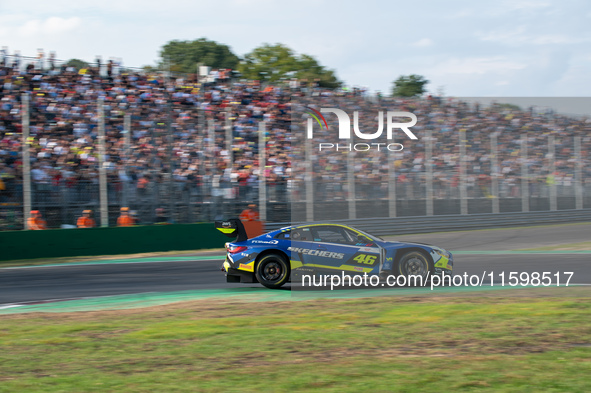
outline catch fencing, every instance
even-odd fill
[[[76,159],[84,156],[87,163],[83,169],[74,169],[66,159],[58,166],[45,163],[50,140],[42,141],[31,132],[32,127],[40,127],[31,118],[30,95],[22,94],[21,148],[22,173],[0,168],[0,230],[22,229],[32,209],[41,211],[50,228],[74,226],[83,209],[92,209],[98,224],[104,227],[115,225],[121,207],[129,207],[142,225],[157,221],[157,209],[163,209],[167,221],[177,223],[195,223],[236,216],[251,203],[257,204],[262,219],[268,222],[290,222],[389,217],[461,215],[477,221],[480,214],[541,211],[583,210],[591,208],[591,175],[584,163],[588,161],[589,136],[552,134],[534,135],[524,134],[517,139],[520,145],[512,163],[504,166],[497,160],[508,139],[499,142],[499,132],[490,133],[486,145],[480,144],[476,153],[463,128],[440,136],[428,129],[419,133],[424,144],[413,168],[399,168],[400,159],[392,155],[372,156],[373,162],[360,164],[352,158],[336,162],[323,163],[321,155],[309,143],[277,147],[271,121],[260,118],[246,126],[232,110],[216,111],[199,108],[184,117],[185,106],[170,100],[160,118],[145,123],[140,111],[119,110],[101,98],[88,106],[97,105],[96,137],[89,146],[89,154],[78,150]],[[443,165],[435,158],[437,143],[453,134],[458,141],[458,149],[450,164]],[[115,143],[123,152],[115,161],[112,156]],[[303,157],[304,167],[289,164],[297,157]],[[483,155],[487,156],[486,166],[479,163]],[[250,165],[241,164],[245,157],[249,158]],[[364,165],[372,166],[373,170],[365,172]],[[283,150],[291,156],[282,158]],[[540,163],[531,165],[532,157]],[[314,169],[323,164],[323,170]]]
[[[399,235],[404,234],[457,231],[523,226],[568,223],[591,222],[591,208],[581,210],[571,210],[540,212],[531,212],[459,215],[450,215],[414,217],[381,218],[346,220],[333,220],[332,223],[349,225],[377,236]],[[292,222],[270,223],[266,225],[265,230],[270,231],[297,224]]]

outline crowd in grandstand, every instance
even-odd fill
[[[30,135],[31,175],[37,202],[50,199],[57,189],[65,189],[68,198],[97,198],[98,170],[98,98],[105,102],[106,164],[110,197],[119,197],[124,192],[131,201],[153,192],[154,187],[171,192],[163,186],[172,183],[175,191],[211,197],[238,198],[246,203],[256,199],[259,180],[264,175],[272,191],[270,198],[281,199],[289,192],[301,199],[306,170],[299,166],[304,157],[305,119],[299,116],[292,123],[291,119],[300,105],[319,108],[336,107],[349,111],[360,111],[360,127],[365,133],[376,130],[378,111],[399,110],[413,112],[420,120],[413,130],[420,140],[409,140],[402,134],[396,136],[405,149],[397,154],[379,151],[356,153],[353,162],[358,198],[388,197],[388,154],[394,154],[397,184],[402,197],[424,198],[426,130],[433,130],[433,181],[436,199],[457,196],[459,180],[459,129],[466,130],[466,179],[472,197],[489,197],[491,175],[501,179],[501,193],[506,196],[519,196],[521,173],[521,135],[527,135],[530,195],[543,194],[546,185],[554,182],[566,187],[573,185],[575,170],[573,136],[582,136],[585,182],[590,182],[591,123],[584,119],[500,105],[483,107],[444,97],[408,98],[371,98],[359,91],[304,88],[299,84],[264,85],[259,82],[233,79],[225,69],[204,78],[125,70],[111,60],[105,64],[99,60],[83,69],[56,64],[55,53],[24,65],[20,56],[10,55],[3,49],[0,59],[0,203],[22,199],[22,118],[21,101],[23,92],[30,94]],[[316,199],[346,199],[347,183],[347,161],[342,151],[317,152],[317,141],[335,141],[334,133],[318,130],[312,155]],[[266,166],[259,169],[259,122],[266,124]],[[491,167],[490,136],[493,132],[498,136],[498,168]],[[549,134],[555,135],[555,172],[551,171],[548,141]],[[226,124],[231,124],[232,136],[231,152],[226,149]],[[124,120],[127,113],[131,120],[131,134],[127,140]]]
[[[368,152],[354,153],[355,177],[361,193],[365,192],[367,196],[385,195],[387,185],[388,163],[384,156],[390,154],[395,157],[397,183],[415,197],[425,196],[425,189],[417,189],[416,185],[424,187],[427,170],[425,157],[426,149],[427,129],[432,131],[432,164],[434,196],[438,198],[458,197],[459,188],[460,130],[465,130],[465,160],[466,164],[465,180],[471,197],[487,197],[491,195],[491,177],[496,177],[500,183],[500,196],[519,197],[522,173],[522,136],[526,135],[527,153],[526,163],[530,188],[529,196],[547,196],[548,189],[547,185],[555,183],[563,190],[573,195],[576,160],[574,141],[575,136],[581,137],[583,175],[587,187],[591,185],[591,171],[588,153],[591,143],[591,123],[588,119],[560,115],[552,111],[539,112],[531,108],[524,110],[508,105],[498,104],[486,107],[457,100],[434,97],[423,99],[386,99],[368,100],[364,97],[338,97],[333,94],[324,94],[317,97],[299,97],[297,101],[310,106],[315,105],[321,108],[334,107],[343,109],[347,112],[359,111],[359,129],[366,134],[375,132],[378,124],[377,115],[380,110],[385,114],[389,110],[413,112],[421,120],[411,129],[419,136],[419,140],[410,140],[400,131],[389,141],[384,138],[373,141],[357,139],[356,142],[398,142],[404,145],[404,151],[396,153],[380,152],[374,147]],[[330,182],[337,173],[346,176],[344,154],[328,148],[328,152],[318,152],[316,159],[317,183]],[[317,130],[314,136],[316,141],[337,142],[333,131]],[[495,135],[497,142],[497,167],[493,167],[491,144],[491,135]],[[549,135],[554,135],[555,165],[553,172],[549,143]],[[305,129],[301,121],[294,135],[305,135]],[[384,137],[386,124],[384,120]]]

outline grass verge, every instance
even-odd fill
[[[106,392],[196,392],[302,392],[314,391],[331,392],[433,392],[452,391],[515,392],[520,391],[591,392],[591,305],[587,298],[544,298],[384,297],[349,300],[322,299],[298,302],[277,302],[259,303],[198,301],[142,309],[62,314],[57,315],[37,314],[0,316],[0,392]]]

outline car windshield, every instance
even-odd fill
[[[312,238],[309,227],[301,227],[295,228],[285,229],[279,233],[274,236],[275,239],[282,239],[298,241],[312,241]],[[353,227],[346,227],[348,232],[353,236],[353,232],[351,230],[358,232],[362,234],[368,238],[373,241],[383,241],[383,239],[379,237],[370,234],[366,232]],[[356,236],[353,237],[356,239]]]

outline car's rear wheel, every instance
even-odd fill
[[[257,264],[255,274],[258,281],[267,288],[275,289],[279,288],[288,281],[290,273],[290,266],[282,255],[271,253],[263,256]]]
[[[424,253],[419,251],[410,251],[403,254],[400,258],[397,265],[398,274],[407,277],[407,285],[428,285],[428,280],[434,271],[433,263],[430,257]],[[408,279],[412,276],[416,277],[413,279]],[[421,278],[419,280],[417,276]]]

